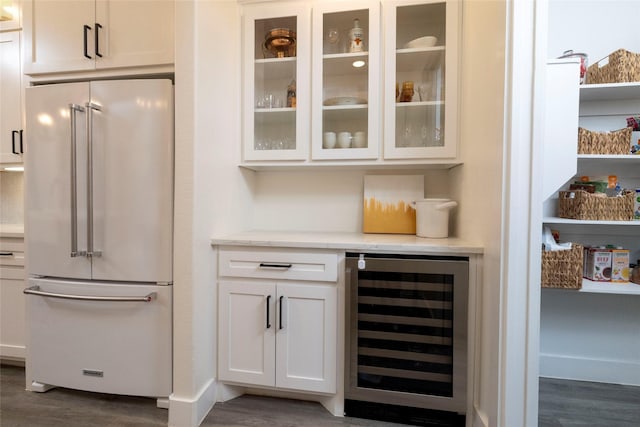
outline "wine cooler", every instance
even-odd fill
[[[424,425],[463,425],[467,399],[467,324],[469,263],[466,257],[348,253],[346,264],[347,290],[347,318],[345,372],[345,415],[379,419],[375,412],[384,412],[382,419]]]

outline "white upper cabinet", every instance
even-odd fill
[[[300,3],[281,3],[273,4],[249,5],[244,8],[243,19],[244,30],[243,51],[244,58],[243,131],[244,160],[305,160],[308,156],[309,139],[310,93],[310,7]]]
[[[356,0],[351,2],[329,1],[287,3],[277,2],[244,5],[244,26],[243,163],[248,167],[295,165],[358,165],[457,164],[457,129],[460,10],[459,1],[401,0],[382,1]],[[295,107],[287,102],[287,87],[296,82]]]
[[[0,32],[0,159],[0,163],[22,163],[22,153],[24,153],[22,111],[22,91],[20,57],[20,31]]]
[[[384,114],[384,159],[426,158],[455,158],[457,154],[458,65],[459,61],[459,1],[429,1],[393,0],[383,2],[385,51]]]
[[[312,159],[376,159],[379,154],[379,143],[381,134],[380,109],[380,3],[367,1],[363,2],[322,2],[313,8],[312,50],[313,54],[312,104]]]
[[[137,0],[25,0],[23,11],[24,15],[25,47],[25,74],[51,73],[113,68],[172,64],[174,60],[174,10],[175,4],[173,0],[158,0],[153,2]]]

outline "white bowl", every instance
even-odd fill
[[[425,36],[412,40],[405,44],[405,48],[424,48],[431,47],[435,46],[437,42],[437,38],[433,36]]]

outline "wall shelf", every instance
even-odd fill
[[[580,102],[589,101],[620,100],[640,98],[640,82],[633,82],[631,83],[590,84],[580,86]]]
[[[582,288],[579,292],[592,293],[621,294],[625,294],[640,295],[640,285],[629,282],[623,283],[599,282],[595,282],[587,279],[583,279]]]

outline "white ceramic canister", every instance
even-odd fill
[[[447,199],[424,199],[415,201],[416,209],[416,234],[418,237],[435,238],[444,238],[448,237],[448,223],[450,210],[457,206],[457,202]]]

